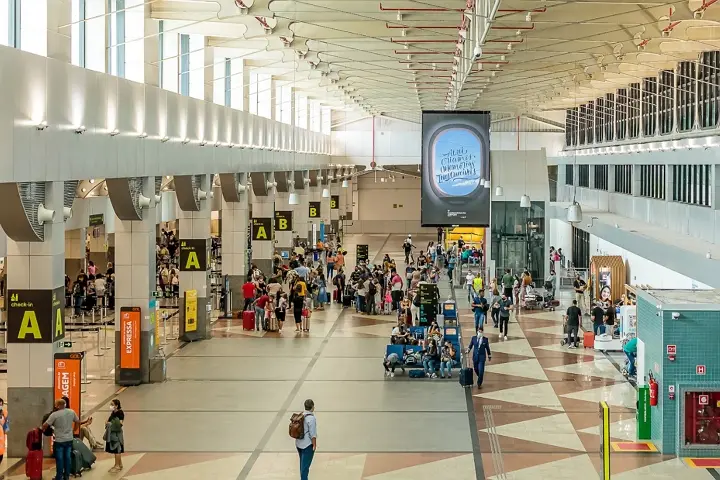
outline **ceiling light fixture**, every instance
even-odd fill
[[[185,145],[190,143],[190,139],[187,137],[182,140],[182,144]]]
[[[36,125],[36,129],[40,131],[42,131],[48,128],[48,124],[47,121],[44,120],[42,121]]]
[[[207,141],[203,139],[204,140],[200,141],[199,146],[203,147],[207,145]]]
[[[109,132],[110,136],[115,136],[119,134],[120,133],[118,129],[116,128]]]
[[[89,183],[92,184],[96,183],[95,182],[95,179],[91,178],[90,180],[89,178]]]
[[[508,51],[511,51],[512,49],[512,44],[510,43],[508,43],[507,48]]]
[[[344,188],[348,188],[349,184],[347,179],[344,179],[342,182],[341,187]]]
[[[168,136],[164,136],[159,140],[163,143],[165,143],[169,141],[169,137]]]
[[[138,135],[138,139],[139,138],[143,139],[148,137],[148,136],[147,132],[142,132],[142,133]]]
[[[77,134],[82,134],[86,131],[86,127],[84,125],[80,125],[80,126],[75,127],[74,132]]]

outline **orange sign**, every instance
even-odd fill
[[[120,350],[120,369],[140,369],[140,343],[141,309],[138,307],[122,307],[120,318],[120,334],[121,342],[119,346]]]
[[[57,400],[63,397],[67,397],[70,403],[69,407],[76,412],[81,412],[81,381],[83,352],[73,352],[71,353],[56,353],[54,356],[54,399]]]

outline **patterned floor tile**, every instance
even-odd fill
[[[578,451],[584,452],[585,448],[583,444],[566,414],[562,413],[556,415],[517,422],[496,427],[495,432],[498,435],[535,442]]]
[[[571,457],[552,461],[538,465],[508,472],[505,477],[494,476],[488,478],[491,480],[535,480],[542,479],[565,480],[575,480],[585,478],[597,478],[597,473],[588,455],[579,455]]]
[[[545,372],[538,361],[535,359],[528,359],[520,361],[504,363],[499,364],[495,363],[486,365],[485,371],[487,372],[506,375],[510,376],[528,378],[539,380],[548,380]]]
[[[511,403],[520,405],[544,408],[552,410],[563,411],[563,407],[549,382],[546,382],[533,385],[504,389],[493,392],[476,394],[476,397],[493,400],[500,400]]]

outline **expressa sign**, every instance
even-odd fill
[[[140,369],[140,332],[141,310],[139,307],[121,307],[120,332],[121,339],[120,346],[120,369]]]

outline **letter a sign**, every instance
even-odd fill
[[[56,320],[53,314],[53,290],[8,290],[8,296],[10,300],[7,304],[7,330],[9,343],[53,343],[54,328]]]
[[[252,218],[252,241],[266,241],[273,240],[273,218]]]
[[[207,271],[208,246],[208,241],[203,239],[186,239],[180,241],[180,271]]]

